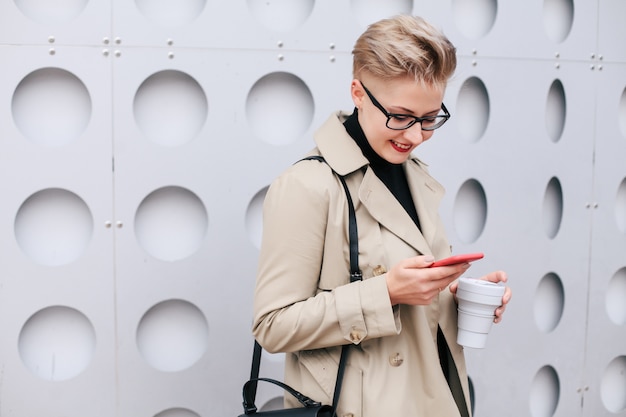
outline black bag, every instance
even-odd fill
[[[315,401],[281,382],[270,378],[261,378],[253,377],[243,385],[243,401],[244,413],[238,417],[258,416],[259,417],[334,417],[334,408],[328,405],[323,405],[319,402]],[[255,404],[256,390],[258,381],[265,381],[279,386],[292,395],[304,406],[297,408],[258,412]],[[252,376],[256,373],[258,376],[258,368],[262,347],[255,341]],[[345,364],[345,359],[340,365],[340,370],[338,374],[338,383],[341,383],[343,365]],[[338,400],[338,393],[336,389],[336,399]],[[344,357],[342,351],[342,358]]]
[[[256,416],[261,417],[335,417],[348,353],[349,345],[344,345],[342,348],[333,398],[333,406],[324,405],[306,396],[287,385],[277,380],[266,378],[258,378],[262,348],[255,339],[251,373],[250,379],[243,385],[243,403],[244,413],[238,417]],[[301,403],[303,407],[270,411],[258,412],[255,402],[258,381],[270,382],[281,387],[292,395]],[[362,274],[358,267],[358,237],[355,211],[348,187],[343,177],[335,173],[341,181],[347,198],[349,215],[350,267],[351,271],[350,282],[362,280]],[[312,159],[325,162],[322,156],[312,156],[304,159]]]

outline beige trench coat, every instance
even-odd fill
[[[401,260],[421,254],[433,254],[437,259],[450,255],[451,251],[437,210],[445,189],[426,172],[421,162],[410,158],[405,164],[408,181],[421,224],[422,234],[404,209],[369,167],[359,148],[342,126],[347,114],[337,113],[332,115],[315,134],[316,149],[311,154],[321,154],[339,175],[345,175],[356,210],[359,238],[359,262],[364,281],[349,284],[349,267],[346,196],[339,181],[326,164],[313,160],[301,161],[288,168],[269,188],[264,205],[263,236],[254,301],[254,336],[265,349],[271,352],[286,352],[285,382],[316,400],[331,405],[341,345],[352,343],[337,415],[355,417],[390,417],[399,416],[458,417],[459,412],[441,369],[437,347],[437,325],[441,327],[449,346],[461,379],[466,403],[469,404],[469,390],[463,350],[456,342],[457,320],[455,301],[449,291],[444,290],[432,304],[427,306],[391,305],[385,281],[387,271]],[[286,393],[287,406],[298,406],[297,402]]]

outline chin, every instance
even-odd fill
[[[401,164],[408,160],[412,154],[409,152],[401,154],[394,152],[394,154],[384,158],[386,161],[392,164]]]

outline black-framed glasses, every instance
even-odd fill
[[[419,122],[423,131],[432,131],[440,127],[450,118],[450,114],[444,104],[442,102],[441,109],[445,113],[441,115],[422,117],[417,117],[412,115],[404,114],[389,113],[378,101],[365,86],[361,81],[361,85],[372,102],[387,118],[386,127],[392,130],[404,130],[409,128]]]

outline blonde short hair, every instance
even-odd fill
[[[370,25],[364,33],[357,40],[353,50],[353,76],[358,79],[363,72],[367,72],[379,78],[387,80],[397,78],[412,77],[418,82],[430,85],[445,85],[456,69],[456,49],[443,33],[420,17],[404,15],[400,15],[388,19],[384,19]]]

